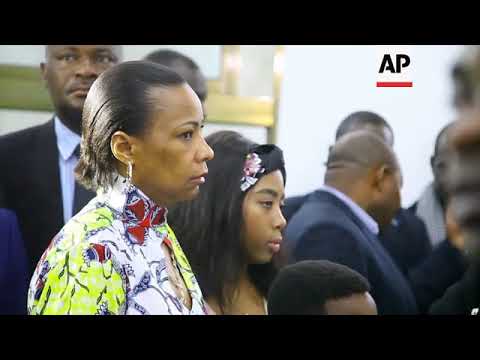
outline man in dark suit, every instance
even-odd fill
[[[410,282],[414,292],[420,313],[426,312],[433,301],[440,297],[449,286],[460,279],[465,270],[465,262],[461,253],[449,240],[445,239],[438,247],[433,250],[425,225],[421,219],[408,209],[400,208],[395,215],[390,224],[380,227],[378,238],[393,260],[407,278],[415,280]],[[394,140],[393,130],[383,117],[370,111],[359,111],[351,114],[342,121],[336,131],[336,140],[349,133],[360,130],[368,131],[381,137],[386,144],[393,148]],[[284,216],[288,221],[308,197],[308,194],[285,199]]]
[[[16,216],[12,211],[0,208],[0,306],[0,315],[20,315],[27,314],[27,292],[28,288],[27,267],[27,262],[24,244],[19,228]]]
[[[119,62],[121,54],[120,46],[104,45],[48,45],[46,49],[46,60],[41,65],[41,72],[51,97],[55,113],[53,119],[45,124],[2,136],[0,140],[0,166],[3,170],[0,180],[0,191],[3,195],[2,206],[13,210],[17,215],[26,246],[28,261],[28,275],[31,276],[38,261],[52,238],[70,218],[84,206],[94,195],[76,183],[73,173],[78,157],[81,129],[81,118],[84,101],[91,85],[102,72]]]
[[[430,242],[423,223],[419,218],[406,209],[400,208],[393,220],[391,225],[386,226],[382,231],[381,239],[384,244],[395,260],[401,267],[406,269],[410,267],[413,263],[417,263],[425,258],[430,253],[431,249]],[[335,141],[346,134],[360,130],[368,131],[381,137],[387,145],[393,148],[394,142],[394,135],[393,130],[386,120],[378,114],[370,111],[358,111],[348,115],[339,125],[335,134]],[[308,195],[291,197],[285,200],[284,215],[287,220],[296,212]],[[403,235],[409,234],[409,237],[401,236],[397,236],[401,233]]]
[[[296,261],[322,259],[343,264],[355,270],[367,278],[371,286],[371,293],[377,305],[379,314],[411,314],[417,312],[416,300],[407,280],[383,247],[378,238],[379,227],[389,224],[400,205],[400,197],[401,175],[397,160],[391,148],[377,136],[366,131],[359,131],[344,135],[330,150],[325,177],[325,186],[311,194],[305,202],[293,216],[285,231],[286,245]]]
[[[393,219],[392,222],[380,230],[380,240],[387,250],[404,272],[408,272],[411,268],[425,260],[432,250],[429,237],[424,224],[421,219],[407,209],[400,208]],[[369,131],[380,136],[392,149],[394,146],[394,133],[392,128],[384,118],[378,114],[370,111],[357,111],[347,116],[340,124],[337,129],[335,136],[336,141],[342,136],[353,131],[364,130]]]

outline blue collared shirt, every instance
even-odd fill
[[[79,145],[81,137],[77,134],[65,126],[57,116],[55,116],[54,123],[54,127],[57,140],[57,145],[59,152],[59,165],[63,207],[64,223],[66,223],[72,216],[73,203],[74,199],[75,183],[74,169],[77,164],[78,160],[74,153],[75,148]]]
[[[319,189],[330,193],[335,196],[349,207],[352,211],[366,226],[373,234],[378,235],[379,231],[379,227],[376,221],[363,209],[359,206],[352,200],[348,196],[334,188],[327,185],[324,185]]]

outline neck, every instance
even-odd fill
[[[223,312],[221,312],[217,301],[211,298],[207,299],[209,305],[217,314],[232,315],[244,315],[248,314],[255,315],[265,315],[264,300],[252,282],[248,274],[248,266],[245,266],[233,291],[233,295],[230,303],[226,305]]]
[[[236,288],[239,289],[243,287],[247,287],[252,283],[248,273],[248,265],[245,265],[240,275]]]
[[[155,198],[145,191],[144,190],[141,186],[137,186],[136,184],[132,182],[133,185],[144,194],[145,198],[146,197],[152,202],[156,205],[163,208],[168,208],[168,202],[164,201],[159,201],[155,199]]]
[[[169,201],[164,199],[165,198],[161,199],[155,197],[150,193],[147,191],[145,191],[143,187],[139,186],[138,186],[134,184],[137,188],[141,190],[146,196],[158,206],[166,208],[168,208],[175,204],[177,202],[173,201]]]
[[[57,111],[58,118],[59,118],[63,125],[64,125],[69,129],[77,134],[81,136],[81,129],[82,113],[72,109],[73,110],[65,111]]]
[[[348,197],[355,203],[368,213],[368,203],[369,202],[365,201],[364,196],[362,196],[362,192],[358,191],[350,184],[346,186],[342,184],[330,182],[329,183],[325,182],[325,185],[329,186],[333,188],[334,188]]]
[[[252,281],[248,273],[248,266],[246,266],[239,280],[237,291],[237,295],[234,303],[235,307],[234,313],[257,315],[266,315],[265,310],[264,303],[264,299]]]
[[[132,178],[131,183],[134,186],[144,194],[150,201],[154,202],[157,206],[167,208],[173,204],[175,204],[167,201],[155,199],[149,192],[144,189],[145,188],[137,183]],[[117,171],[119,175],[126,179],[128,176],[126,170],[123,168],[125,167],[117,166]]]

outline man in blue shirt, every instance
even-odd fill
[[[331,149],[328,159],[324,186],[312,193],[308,197],[291,219],[285,231],[286,246],[295,261],[308,260],[327,260],[345,265],[358,272],[368,280],[371,286],[371,294],[377,305],[379,314],[412,314],[418,311],[414,294],[408,280],[392,259],[378,239],[379,229],[389,224],[400,207],[401,172],[395,155],[390,147],[377,136],[367,131],[359,131],[343,136]]]
[[[25,241],[28,263],[28,276],[31,277],[38,261],[54,235],[59,231],[66,221],[82,208],[94,195],[75,182],[73,170],[78,160],[78,156],[81,132],[81,121],[83,105],[91,85],[100,74],[120,61],[122,47],[110,45],[46,45],[45,62],[41,63],[41,73],[53,103],[55,115],[53,119],[45,124],[23,130],[0,137],[0,168],[4,170],[0,179],[0,193],[4,194],[0,207],[8,208],[14,211],[18,217],[20,228]]]
[[[461,277],[466,267],[464,259],[460,251],[446,237],[433,251],[425,225],[421,219],[408,209],[399,208],[391,222],[379,228],[378,238],[387,252],[398,267],[409,280],[416,299],[420,313],[426,312],[429,306],[444,293],[446,289]],[[371,111],[358,111],[349,115],[341,122],[336,131],[335,137],[336,141],[347,134],[361,130],[367,131],[378,136],[389,146],[393,149],[394,141],[394,135],[393,130],[383,117]],[[288,221],[306,200],[310,194],[287,198],[283,213]]]

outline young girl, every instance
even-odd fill
[[[174,229],[190,262],[209,307],[217,314],[251,314],[262,315],[267,313],[266,300],[269,287],[276,274],[280,259],[280,252],[282,244],[282,232],[286,224],[281,209],[284,198],[284,189],[286,178],[282,151],[274,145],[258,145],[231,131],[221,131],[206,137],[207,144],[215,151],[215,158],[209,162],[209,172],[198,196],[195,200],[179,204],[170,209],[170,218]]]

